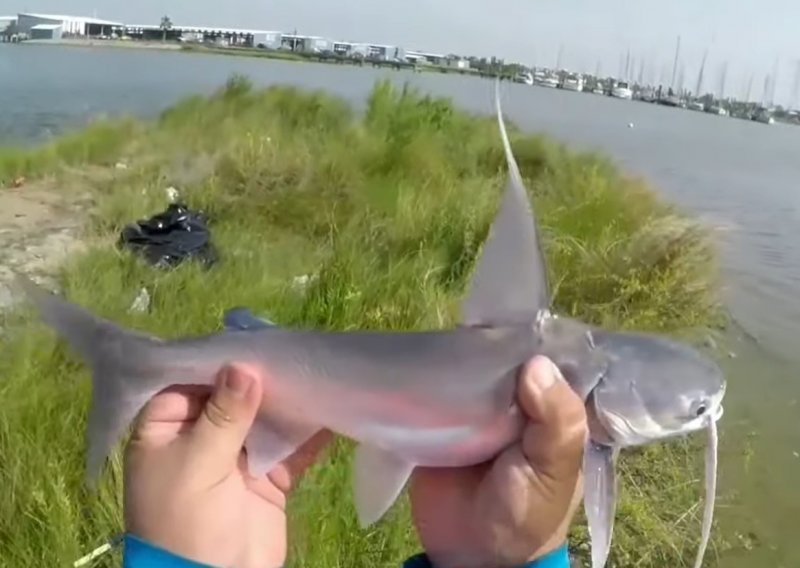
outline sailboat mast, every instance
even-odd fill
[[[721,76],[720,77],[719,92],[718,96],[720,100],[725,99],[725,93],[727,76],[728,68],[728,61],[725,61],[722,66]]]
[[[792,98],[791,102],[792,108],[797,109],[798,107],[798,95],[800,95],[800,60],[798,60],[796,64],[796,68],[793,87]]]
[[[765,77],[764,86],[764,90],[762,95],[761,102],[762,106],[766,106],[768,100],[770,89],[771,78],[768,73]]]
[[[774,106],[776,85],[777,85],[779,73],[779,59],[777,56],[774,63],[770,92],[769,95],[769,101],[770,107]]]
[[[631,58],[630,48],[628,48],[626,56],[624,79],[628,82],[630,78]]]
[[[681,42],[681,38],[680,34],[677,38],[677,41],[675,54],[672,73],[671,86],[673,89],[675,88],[676,76],[678,69],[678,65],[680,49]]]
[[[707,48],[703,56],[697,80],[695,93],[695,97],[698,98],[702,95],[703,82],[704,70],[706,63],[708,54],[708,50]]]

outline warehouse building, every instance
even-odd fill
[[[121,23],[87,17],[81,17],[31,13],[22,13],[17,16],[17,29],[19,33],[24,34],[33,39],[54,39],[74,37],[110,37],[122,31],[125,26]]]

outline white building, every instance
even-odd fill
[[[159,41],[163,38],[184,42],[211,43],[218,45],[255,47],[261,45],[265,47],[276,48],[281,44],[282,33],[277,31],[250,29],[184,25],[174,24],[165,32],[159,24],[129,24],[124,26],[124,33],[135,39],[149,41]]]
[[[437,65],[445,65],[447,60],[447,56],[443,54],[429,53],[430,52],[412,51],[410,50],[405,52],[405,56],[407,60],[415,63]]]
[[[37,34],[31,32],[35,28],[40,31],[53,30],[55,36],[71,37],[76,36],[80,37],[91,36],[108,36],[124,27],[123,23],[88,17],[82,17],[32,13],[20,13],[17,17],[17,26],[20,33],[30,36]]]
[[[447,66],[450,67],[463,70],[467,70],[470,69],[471,65],[469,60],[464,58],[457,57],[457,58],[452,57],[448,57],[446,61]]]
[[[16,24],[17,18],[16,16],[0,16],[0,32],[5,30],[13,24]]]

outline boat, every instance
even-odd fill
[[[699,111],[701,112],[705,110],[705,106],[701,102],[697,101],[692,101],[688,103],[687,108],[690,110]]]
[[[582,76],[578,74],[571,73],[563,80],[562,88],[566,90],[579,92],[583,91],[584,85],[584,80]]]
[[[595,79],[594,83],[591,89],[591,93],[598,95],[604,95],[605,93],[604,85],[603,81],[599,79]]]
[[[676,107],[681,107],[686,105],[677,95],[672,94],[662,98],[658,100],[659,104],[667,106]]]
[[[624,81],[619,81],[621,82],[616,83],[612,89],[611,94],[614,97],[622,99],[632,99],[633,93],[628,83]]]
[[[720,105],[710,105],[705,111],[711,114],[715,114],[721,116],[729,116],[729,111]]]
[[[762,123],[771,125],[775,122],[774,118],[771,112],[767,109],[763,108],[759,108],[753,116],[751,120]]]
[[[551,74],[537,73],[534,79],[534,84],[540,86],[550,88],[557,88],[559,83],[556,77]]]
[[[656,101],[656,95],[654,87],[645,87],[639,92],[638,96],[638,100],[645,102],[652,103]]]
[[[521,83],[528,85],[534,85],[534,80],[533,75],[529,72],[524,71],[518,73],[514,78],[514,82]]]

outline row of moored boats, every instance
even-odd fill
[[[550,88],[558,88],[570,91],[581,92],[589,92],[602,95],[608,95],[623,99],[633,99],[633,92],[628,83],[611,79],[603,80],[596,80],[589,85],[581,74],[573,73],[567,73],[560,75],[551,71],[537,70],[532,73],[527,71],[520,72],[514,80],[519,83]]]

